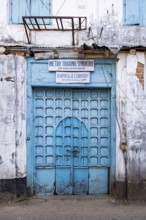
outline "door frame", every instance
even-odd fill
[[[111,193],[113,185],[115,181],[116,175],[116,63],[115,59],[104,59],[100,58],[94,59],[94,61],[95,65],[99,65],[103,66],[106,65],[110,65],[111,67],[111,73],[109,73],[111,76],[112,80],[110,83],[106,78],[104,73],[105,82],[94,84],[94,82],[90,84],[83,84],[79,85],[79,84],[74,85],[56,84],[55,82],[51,81],[50,82],[43,79],[37,80],[36,81],[35,76],[32,75],[32,65],[39,64],[43,65],[44,66],[44,70],[47,71],[48,64],[48,60],[42,60],[36,61],[36,60],[32,58],[28,58],[27,61],[27,67],[26,82],[27,88],[26,86],[27,92],[26,91],[27,96],[26,111],[27,118],[26,123],[26,147],[27,145],[26,154],[26,159],[27,181],[27,187],[31,194],[33,194],[33,178],[34,172],[33,153],[33,149],[32,147],[34,143],[33,142],[33,92],[33,88],[38,87],[59,88],[80,88],[94,89],[110,89],[111,91],[111,123],[112,127],[111,132],[111,163],[109,177],[109,194]],[[47,74],[55,74],[53,73],[49,73],[49,71],[48,70]],[[94,75],[96,72],[95,70]]]

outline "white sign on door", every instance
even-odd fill
[[[90,83],[90,72],[56,72],[56,83]]]
[[[58,59],[60,60],[49,60],[48,65],[49,72],[50,71],[94,71],[94,60],[62,60]]]

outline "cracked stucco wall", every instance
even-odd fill
[[[26,176],[26,146],[25,111],[25,80],[24,76],[25,70],[25,59],[22,57],[11,55],[6,56],[2,55],[0,57],[0,101],[1,99],[0,106],[0,144],[1,148],[0,153],[0,179],[11,179],[19,177],[23,177]]]

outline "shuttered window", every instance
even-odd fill
[[[22,16],[50,16],[51,14],[51,0],[8,0],[10,1],[9,3],[10,19],[9,18],[10,23],[19,24],[23,23],[22,22]]]
[[[127,25],[146,25],[146,0],[124,0],[124,23]]]

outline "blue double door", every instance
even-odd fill
[[[39,195],[56,194],[107,194],[108,192],[111,157],[110,135],[111,131],[110,116],[110,90],[81,89],[35,88],[33,93],[34,95],[34,105],[33,109],[34,119],[34,129],[33,160],[34,170],[33,174],[34,193]]]

